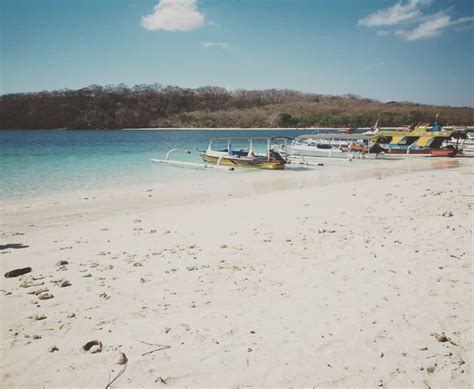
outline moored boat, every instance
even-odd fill
[[[278,149],[281,153],[290,157],[300,157],[327,158],[346,159],[350,160],[356,158],[377,158],[383,156],[384,150],[380,147],[369,147],[369,142],[373,135],[367,134],[313,134],[315,133],[300,136],[294,139],[290,144],[280,145]]]
[[[378,145],[384,149],[387,155],[412,156],[445,157],[452,157],[456,155],[457,149],[451,145],[446,145],[446,141],[454,135],[456,131],[452,129],[444,129],[439,124],[435,123],[432,127],[427,124],[421,124],[414,127],[411,131],[383,130],[377,131],[370,142],[371,145]]]
[[[454,134],[450,139],[446,140],[445,144],[448,148],[450,146],[456,148],[460,156],[467,156],[471,157],[474,156],[474,133],[469,131],[463,130],[458,130],[458,133]]]
[[[212,138],[205,152],[201,152],[201,158],[206,162],[212,164],[246,168],[253,168],[271,170],[280,170],[285,168],[286,160],[277,151],[273,150],[271,146],[272,138],[265,138]],[[265,153],[260,153],[256,151],[256,142],[263,142],[265,147]],[[214,145],[219,142],[226,142],[226,147],[215,149]],[[243,141],[247,145],[243,147],[233,147],[233,143],[242,143]]]

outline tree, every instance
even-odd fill
[[[292,127],[296,126],[298,122],[299,121],[290,114],[285,112],[286,113],[280,113],[277,118],[276,121],[276,126],[285,128]]]

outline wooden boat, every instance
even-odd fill
[[[201,153],[201,158],[206,162],[219,166],[223,165],[236,167],[264,169],[269,170],[280,170],[285,168],[286,161],[277,151],[273,150],[271,146],[272,138],[252,138],[212,138],[206,151]],[[265,148],[265,153],[258,153],[256,150],[256,144],[263,141]],[[226,148],[221,149],[216,149],[212,147],[219,142],[227,142]],[[233,147],[233,143],[241,143],[246,142],[246,147]]]
[[[317,134],[313,133],[297,137],[289,144],[281,145],[278,149],[281,153],[290,157],[308,157],[346,159],[350,160],[356,158],[377,158],[383,156],[384,150],[380,147],[369,147],[369,142],[372,138],[372,134],[343,134],[339,133],[331,134]]]
[[[451,138],[454,134],[456,130],[448,129],[444,129],[436,123],[432,126],[421,124],[416,126],[410,131],[386,130],[381,130],[374,133],[370,144],[373,145],[377,144],[384,149],[386,155],[413,156],[444,157],[452,157],[456,155],[456,148],[450,145],[446,146],[445,141]]]

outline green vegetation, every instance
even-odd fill
[[[474,124],[474,108],[441,107],[402,102],[382,103],[378,101],[349,95],[340,97],[309,94],[288,90],[246,90],[230,91],[217,87],[205,87],[194,89],[185,89],[171,86],[163,88],[159,85],[137,85],[131,88],[121,85],[104,87],[93,85],[77,90],[64,90],[48,92],[10,94],[0,96],[0,129],[106,129],[160,127],[209,127],[213,128],[230,127],[255,128],[288,127],[371,127],[378,118],[381,126],[400,126],[417,122],[431,122],[438,112],[442,124],[470,125]]]

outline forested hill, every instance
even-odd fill
[[[63,90],[48,92],[10,94],[0,96],[0,129],[105,129],[163,127],[240,127],[244,128],[295,127],[369,127],[378,119],[381,126],[399,126],[421,121],[431,122],[438,112],[442,124],[470,125],[474,124],[474,108],[463,108],[431,106],[405,102],[381,102],[350,95],[344,96],[329,96],[303,93],[289,90],[245,90],[231,91],[217,87],[205,87],[194,89],[186,89],[175,87],[162,87],[158,85],[138,85],[131,88],[121,85],[103,87],[95,85],[77,90]]]

